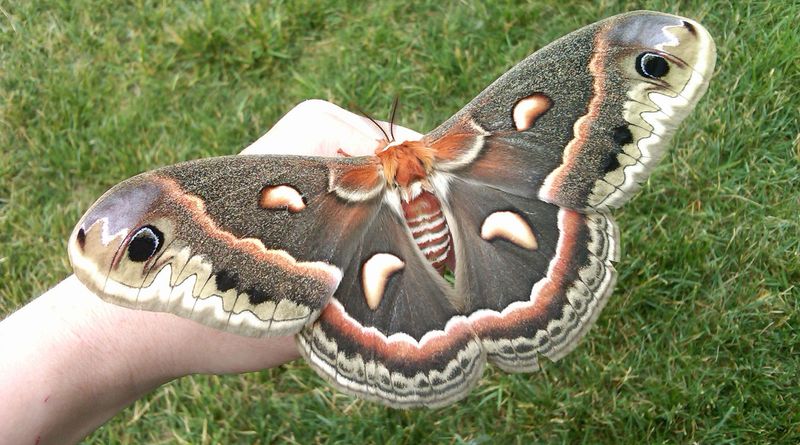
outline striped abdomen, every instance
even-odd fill
[[[403,201],[402,205],[405,218],[414,240],[417,245],[429,262],[442,274],[446,268],[454,270],[454,259],[451,235],[439,201],[432,193],[423,190],[420,194],[408,201]]]

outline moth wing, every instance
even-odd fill
[[[713,71],[716,56],[714,43],[707,31],[696,22],[672,15],[641,11],[616,16],[579,29],[532,54],[498,79],[453,117],[425,137],[427,144],[437,149],[439,168],[522,197],[535,197],[560,206],[581,210],[600,211],[618,207],[629,199],[663,155],[672,133],[705,92]]]
[[[572,33],[525,59],[423,140],[435,150],[434,182],[452,231],[456,253],[456,282],[454,290],[441,279],[422,255],[385,188],[386,181],[374,158],[324,159],[320,158],[241,156],[195,161],[142,174],[113,188],[86,213],[70,239],[70,257],[78,278],[103,298],[129,307],[170,312],[234,333],[259,336],[296,333],[303,353],[317,370],[342,389],[398,407],[445,405],[464,396],[481,374],[486,358],[508,371],[536,370],[540,354],[555,360],[571,349],[597,316],[613,286],[618,235],[607,210],[623,204],[662,156],[668,136],[704,93],[714,65],[714,44],[706,31],[696,22],[659,13],[638,12],[610,18]]]
[[[283,335],[297,332],[316,318],[342,280],[343,269],[333,262],[334,255],[352,254],[363,227],[375,217],[380,200],[373,198],[381,192],[384,182],[370,158],[327,159],[286,156],[232,156],[193,161],[147,172],[120,183],[105,194],[85,213],[69,240],[69,253],[76,275],[85,285],[107,301],[133,308],[173,313],[219,329],[250,336]],[[350,196],[350,202],[340,195]]]
[[[384,199],[384,179],[372,158],[316,158],[257,156],[234,156],[194,161],[147,172],[115,186],[87,211],[70,239],[70,257],[76,273],[83,283],[107,301],[133,308],[173,313],[225,331],[252,336],[293,334],[308,326],[298,337],[301,351],[320,374],[343,390],[395,406],[439,406],[465,396],[481,375],[486,358],[479,340],[460,312],[450,286],[437,274],[417,248],[403,220]]]
[[[359,249],[351,254],[337,255],[333,262],[343,265],[344,277],[330,304],[325,307],[317,321],[298,336],[301,351],[315,369],[341,390],[396,407],[442,406],[464,397],[477,382],[483,371],[485,356],[479,340],[461,312],[451,286],[432,268],[415,244],[403,220],[390,206],[383,206],[375,219],[364,230]]]
[[[618,234],[616,225],[609,215],[602,213],[583,213],[534,199],[523,198],[489,187],[454,178],[449,183],[449,203],[459,203],[448,208],[456,251],[456,294],[468,296],[465,312],[471,325],[481,340],[489,361],[508,371],[532,371],[539,368],[539,355],[556,360],[572,350],[597,317],[614,286],[616,274],[613,264],[618,252]]]

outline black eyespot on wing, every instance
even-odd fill
[[[633,135],[629,128],[625,125],[620,125],[612,130],[611,137],[614,143],[604,160],[604,164],[602,165],[603,171],[607,173],[618,169],[620,166],[618,155],[623,152],[622,147],[633,142]]]
[[[222,292],[225,292],[238,286],[238,276],[234,273],[229,272],[225,270],[220,270],[215,276],[215,280],[217,289]]]
[[[632,133],[628,127],[624,125],[614,128],[613,132],[612,137],[616,145],[623,146],[629,144],[633,141],[633,137]]]
[[[526,344],[518,344],[517,346],[516,344],[514,350],[518,353],[527,353],[532,351],[536,348],[535,347],[534,345]]]
[[[256,288],[252,288],[247,291],[249,297],[249,301],[251,305],[257,305],[269,300],[270,298],[269,294],[262,290]]]
[[[81,249],[83,249],[85,245],[86,240],[86,236],[85,232],[83,228],[80,228],[77,233],[76,238],[78,244]]]
[[[683,21],[683,25],[691,34],[696,36],[697,35],[697,31],[694,25],[689,22],[685,21]]]
[[[142,227],[132,236],[128,245],[128,257],[131,261],[138,262],[143,262],[153,257],[159,250],[163,243],[163,233],[154,226],[148,225]]]
[[[669,64],[665,58],[655,53],[646,52],[639,55],[636,60],[636,70],[641,76],[654,79],[660,78],[666,75],[669,71]]]
[[[618,155],[619,151],[611,151],[605,159],[605,163],[603,166],[603,171],[607,173],[611,172],[619,168],[621,164],[619,162]]]

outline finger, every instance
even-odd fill
[[[390,124],[379,121],[380,129],[373,122],[366,118],[343,109],[329,102],[318,100],[308,100],[297,105],[275,124],[267,133],[241,152],[241,154],[287,154],[329,156],[340,156],[339,149],[351,156],[370,155],[380,146],[379,141],[385,138],[384,132],[390,134]],[[401,126],[393,125],[393,132],[397,141],[421,139],[421,134]]]

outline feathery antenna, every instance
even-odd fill
[[[389,126],[390,124],[390,132],[391,138],[390,142],[393,142],[395,139],[393,132],[394,122],[399,103],[399,96],[395,96],[394,98],[391,112],[390,117]]]
[[[384,130],[378,123],[377,121],[367,114],[359,107],[355,104],[355,109],[361,114],[372,122],[383,134],[387,141],[390,141],[389,136]],[[392,140],[393,142],[393,137]]]

